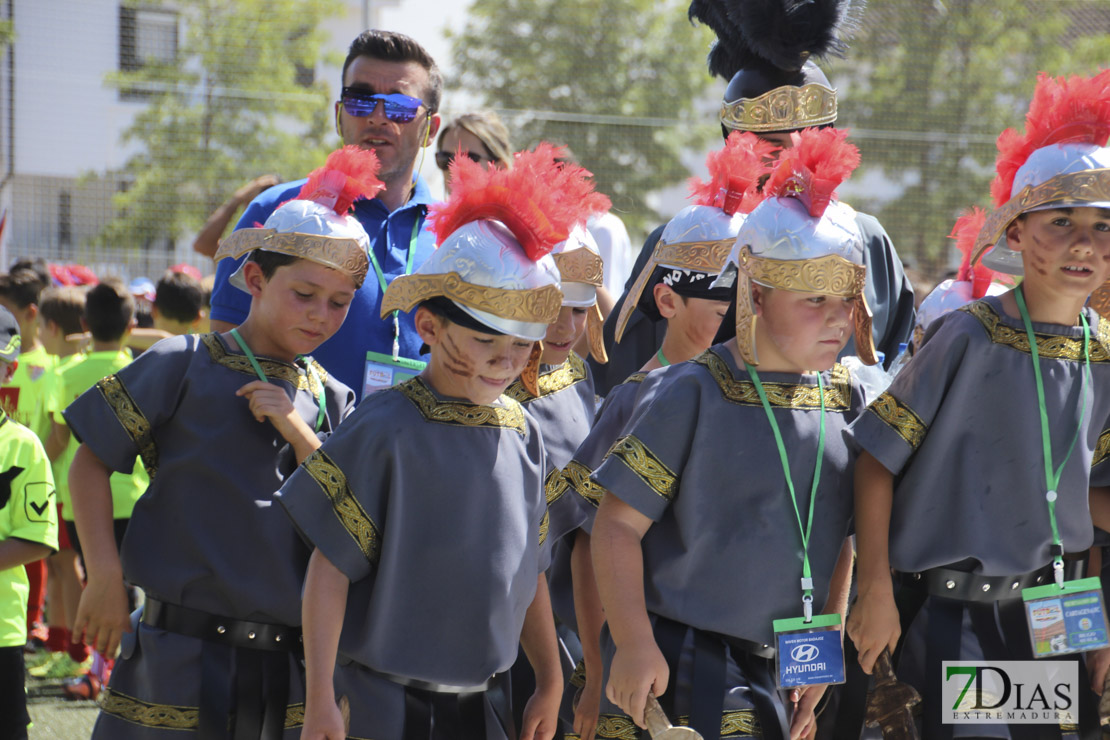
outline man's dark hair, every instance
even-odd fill
[[[171,320],[184,323],[191,323],[199,317],[204,301],[203,289],[199,281],[185,273],[169,270],[158,281],[153,305],[160,315]]]
[[[0,275],[0,296],[10,301],[20,309],[26,309],[29,305],[38,303],[40,293],[48,285],[36,271],[28,267],[20,267],[7,274]]]
[[[406,35],[395,32],[370,29],[361,33],[351,44],[342,69],[340,85],[346,85],[346,72],[352,61],[358,57],[363,56],[385,61],[400,62],[415,62],[426,70],[429,78],[428,88],[422,98],[430,113],[438,112],[443,86],[443,76],[434,60],[416,40]]]
[[[109,277],[102,280],[88,291],[83,318],[94,340],[102,342],[111,342],[118,341],[128,329],[135,314],[135,301],[123,281],[114,277]]]
[[[39,302],[39,312],[43,319],[57,324],[66,335],[82,333],[83,329],[81,323],[85,305],[85,291],[75,286],[64,286],[60,287],[49,287],[41,294]]]

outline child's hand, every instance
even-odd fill
[[[901,628],[898,611],[893,598],[893,593],[890,585],[881,585],[874,588],[865,590],[861,588],[858,598],[850,610],[846,626],[847,634],[857,648],[860,664],[864,672],[870,676],[878,656],[884,648],[889,648],[893,655],[901,633]]]
[[[576,734],[585,739],[594,738],[599,714],[602,690],[602,677],[599,671],[586,671],[586,681],[574,713],[573,729]]]
[[[313,702],[310,698],[306,703],[304,722],[301,735],[301,740],[345,740],[347,736],[347,726],[342,713],[334,698],[329,698],[325,701],[319,700]]]
[[[74,640],[79,640],[83,634],[87,644],[94,647],[105,657],[114,657],[118,648],[123,633],[132,631],[126,591],[122,579],[113,578],[99,579],[90,574],[87,585],[82,592],[72,633]]]
[[[827,689],[827,685],[814,685],[796,688],[790,692],[790,700],[796,705],[791,719],[790,730],[790,740],[803,740],[809,737],[816,728],[815,709]]]
[[[556,686],[546,690],[538,688],[528,701],[523,712],[521,732],[520,736],[521,740],[551,740],[556,732],[558,724],[558,714],[562,698],[562,686]]]
[[[644,716],[648,692],[658,697],[665,692],[669,679],[669,667],[653,639],[623,649],[618,647],[614,658],[606,691],[607,698],[628,714],[639,727],[646,728]]]
[[[235,394],[247,398],[250,411],[259,422],[268,419],[287,441],[292,443],[293,430],[298,422],[303,423],[285,391],[277,385],[256,380],[241,387]]]

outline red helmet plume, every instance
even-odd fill
[[[1084,143],[1105,146],[1110,138],[1110,68],[1090,77],[1052,77],[1043,73],[1039,75],[1026,120],[1025,132],[1010,128],[1001,133],[997,141],[996,176],[991,186],[991,192],[996,206],[1001,206],[1010,200],[1016,173],[1034,151],[1053,144]]]
[[[429,216],[439,244],[464,224],[479,220],[492,219],[501,222],[511,231],[530,259],[537,260],[567,238],[574,225],[585,220],[590,214],[607,211],[611,203],[606,196],[595,192],[590,172],[575,164],[559,162],[564,149],[541,142],[534,150],[516,153],[511,170],[494,167],[485,168],[466,157],[456,156],[450,168],[451,193],[447,203],[432,206]]]
[[[829,204],[836,196],[835,189],[846,180],[860,163],[859,149],[847,141],[848,130],[826,129],[808,129],[791,134],[793,146],[783,151],[763,189],[764,197],[791,197],[799,199],[806,207],[811,216],[818,218],[822,216]]]
[[[334,209],[337,214],[345,215],[357,199],[375,197],[385,186],[377,177],[379,162],[373,151],[365,150],[353,145],[349,145],[330,153],[323,167],[312,171],[296,197],[299,200],[310,200]]]
[[[1012,277],[994,271],[980,263],[972,266],[970,261],[974,250],[976,239],[986,220],[986,212],[978,207],[973,207],[962,212],[949,236],[956,241],[956,245],[963,257],[955,280],[972,283],[972,297],[977,300],[985,295],[991,283],[997,281],[1012,284]]]
[[[734,131],[729,135],[723,148],[709,153],[706,160],[710,178],[706,183],[694,176],[688,181],[690,198],[697,205],[718,207],[730,216],[737,212],[750,213],[763,198],[760,189],[761,179],[770,172],[769,158],[780,148],[750,132]]]

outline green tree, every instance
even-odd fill
[[[711,115],[693,110],[695,101],[711,82],[703,61],[714,34],[706,28],[692,26],[686,19],[687,0],[474,0],[464,30],[453,37],[453,62],[459,72],[452,84],[481,94],[489,105],[505,113],[515,129],[514,145],[519,149],[543,140],[569,145],[581,164],[594,173],[598,190],[607,194],[631,230],[655,227],[660,216],[648,205],[647,194],[680,181],[690,173],[679,155],[720,135]]]
[[[326,83],[304,77],[317,64],[324,35],[317,27],[321,20],[341,9],[337,0],[173,0],[164,6],[178,11],[183,40],[174,60],[144,59],[138,69],[111,74],[108,82],[129,97],[145,96],[149,102],[122,135],[122,143],[138,147],[121,171],[106,176],[126,182],[126,188],[112,199],[117,215],[100,234],[99,241],[109,245],[145,247],[175,239],[202,224],[209,213],[245,181],[265,172],[278,172],[288,177],[300,175],[323,161],[331,126]]]
[[[1094,72],[1107,55],[1106,26],[1092,27],[1081,2],[1037,3],[1030,0],[996,0],[988,4],[962,0],[907,0],[897,3],[870,3],[861,31],[852,40],[845,70],[832,70],[846,94],[842,96],[840,124],[857,130],[854,138],[862,152],[863,166],[854,179],[858,182],[871,170],[880,170],[889,187],[851,196],[852,202],[878,215],[903,257],[934,277],[943,271],[951,256],[947,235],[960,211],[974,204],[990,207],[989,183],[993,177],[996,137],[1005,127],[1022,127],[1038,70],[1054,74]]]

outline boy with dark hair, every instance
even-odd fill
[[[82,328],[92,334],[89,351],[59,368],[53,390],[52,423],[53,428],[48,452],[54,462],[73,459],[79,444],[71,434],[62,413],[65,407],[103,378],[130,364],[132,357],[125,344],[134,320],[135,302],[126,285],[119,278],[107,277],[87,291],[81,320]],[[44,678],[70,678],[80,680],[90,697],[95,699],[97,677],[91,675],[93,656],[77,631],[73,631],[77,613],[79,586],[76,576],[64,562],[61,575],[63,599],[59,606],[64,609],[65,625],[73,632],[65,653],[54,653],[51,660],[30,669],[31,676]],[[147,487],[150,478],[138,458],[134,458],[127,473],[117,473],[112,476],[113,515],[116,541],[122,541],[135,502]],[[82,548],[74,521],[69,485],[59,491],[61,514],[60,524],[66,531],[65,537],[78,558],[82,556]],[[57,474],[70,479],[70,468]]]
[[[52,478],[47,458],[39,440],[30,430],[14,421],[0,407],[0,738],[7,740],[26,740],[30,718],[27,712],[23,652],[27,636],[28,582],[23,567],[27,563],[41,560],[57,547],[57,525]],[[14,316],[0,306],[0,386],[10,381],[18,361],[20,341],[19,326]]]
[[[563,686],[546,579],[550,520],[544,495],[544,439],[531,415],[503,392],[519,376],[530,394],[538,394],[539,345],[562,304],[557,270],[547,253],[579,220],[592,188],[579,167],[560,169],[548,144],[534,151],[518,153],[514,170],[486,169],[464,157],[452,163],[452,200],[433,216],[441,246],[414,275],[396,279],[389,287],[381,312],[416,309],[415,325],[432,352],[427,368],[418,376],[365,399],[349,420],[283,485],[279,500],[315,549],[307,572],[303,602],[308,690],[304,739],[372,737],[382,740],[423,737],[476,738],[515,738],[504,695],[503,676],[522,646],[536,673],[537,689],[525,711],[520,738],[548,740],[554,734]],[[335,701],[338,695],[350,701],[349,729]]]
[[[184,272],[169,270],[161,277],[156,286],[155,298],[153,302],[153,314],[154,328],[176,335],[195,333],[204,316],[204,292],[200,281]]]
[[[185,730],[203,738],[293,739],[300,734],[304,685],[300,661],[300,592],[309,552],[271,496],[285,478],[353,408],[353,394],[306,355],[337,330],[368,267],[366,231],[347,212],[355,198],[372,197],[382,185],[373,175],[377,162],[371,153],[349,148],[329,156],[326,166],[312,173],[300,195],[274,212],[262,228],[240,230],[222,242],[217,258],[248,257],[231,279],[251,296],[251,312],[242,326],[227,334],[185,335],[162,340],[129,366],[105,378],[64,411],[81,443],[70,479],[77,522],[85,547],[89,581],[81,600],[75,632],[110,654],[123,639],[121,655],[102,698],[94,739],[177,737]],[[135,505],[132,524],[118,552],[113,536],[109,474],[127,469],[137,453],[151,471],[151,488]],[[142,613],[129,620],[123,580],[143,588],[147,599]]]
[[[1103,446],[1110,409],[1110,325],[1085,303],[1110,275],[1110,69],[1089,78],[1039,77],[1023,131],[1007,130],[998,139],[997,175],[991,187],[996,207],[980,231],[971,263],[1023,277],[1020,286],[999,296],[986,296],[933,322],[913,359],[850,429],[850,440],[862,450],[855,468],[859,595],[847,627],[864,671],[870,673],[879,655],[889,648],[900,678],[916,686],[923,696],[923,737],[1019,736],[1017,725],[947,725],[941,699],[943,661],[1059,660],[1075,662],[1080,676],[1077,705],[1069,708],[1083,738],[1098,734],[1099,723],[1081,651],[1100,645],[1076,640],[1063,623],[1081,620],[1061,610],[1059,640],[1031,642],[1033,610],[1052,615],[1042,598],[1083,601],[1076,571],[1092,542],[1093,526],[1110,530],[1106,465],[1095,452]],[[1059,738],[1062,726],[1021,727],[1022,737]],[[1096,610],[1082,617],[1105,635],[1107,617]]]

